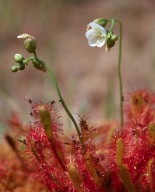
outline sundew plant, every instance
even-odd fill
[[[31,107],[30,115],[33,120],[26,125],[22,123],[19,117],[15,114],[8,120],[11,130],[10,132],[5,134],[4,138],[6,143],[12,151],[12,161],[8,160],[8,155],[0,155],[0,191],[5,192],[29,191],[50,192],[155,192],[155,115],[155,94],[142,89],[129,94],[128,98],[124,98],[123,93],[123,84],[121,72],[122,44],[122,24],[120,20],[116,19],[112,19],[98,18],[88,24],[85,35],[89,46],[94,47],[105,48],[105,52],[110,55],[110,49],[114,48],[115,44],[119,43],[118,58],[118,66],[117,71],[119,84],[120,106],[119,111],[120,119],[108,123],[97,128],[90,122],[89,117],[79,114],[79,121],[75,120],[66,103],[63,98],[57,79],[53,71],[37,54],[37,42],[34,36],[25,33],[17,36],[20,40],[24,41],[24,47],[31,55],[26,60],[22,54],[15,54],[14,59],[16,63],[11,69],[14,73],[20,71],[24,72],[25,68],[31,65],[38,70],[47,74],[55,86],[60,103],[71,120],[75,128],[75,133],[68,135],[64,135],[65,125],[60,124],[61,110],[57,108],[54,100],[47,103],[39,102],[29,99],[27,100]],[[115,34],[114,30],[114,26],[119,27],[119,34]],[[128,100],[128,104],[124,107],[124,99]]]

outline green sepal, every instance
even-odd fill
[[[93,22],[98,23],[96,24],[103,26],[101,27],[105,27],[107,24],[107,19],[102,18],[98,18],[93,21]]]

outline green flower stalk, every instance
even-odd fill
[[[118,66],[118,73],[119,83],[120,101],[120,118],[121,130],[123,130],[124,119],[123,114],[123,88],[122,79],[121,68],[122,50],[122,23],[117,19],[113,19],[107,20],[103,18],[98,18],[100,19],[96,19],[87,26],[86,34],[85,34],[88,41],[89,46],[94,47],[100,47],[100,48],[105,45],[105,51],[108,52],[115,44],[118,39],[118,36],[112,32],[115,22],[119,24],[120,28],[119,41],[119,47]],[[109,30],[107,30],[103,27],[106,27],[107,23],[111,23]]]
[[[124,101],[123,92],[123,86],[122,79],[121,68],[122,52],[122,22],[121,24],[120,20],[114,20],[119,24],[120,28],[120,31],[119,38],[120,36],[119,41],[119,50],[118,65],[118,75],[119,79],[120,91],[120,109],[121,125],[122,130],[123,128],[124,121],[123,112],[123,99]]]
[[[78,134],[79,138],[81,144],[83,149],[84,149],[84,145],[81,133],[78,125],[76,121],[71,113],[68,108],[62,96],[57,80],[55,75],[53,71],[37,56],[36,49],[37,45],[35,37],[32,36],[28,34],[25,33],[16,37],[24,39],[24,46],[26,50],[30,53],[33,53],[33,56],[29,57],[30,58],[24,59],[24,57],[20,54],[15,54],[14,58],[16,62],[16,65],[12,66],[11,70],[13,71],[11,72],[17,72],[18,70],[22,70],[26,68],[24,67],[30,63],[28,62],[32,62],[33,66],[38,70],[45,72],[47,72],[52,80],[55,86],[59,99],[63,106],[66,112],[70,118],[74,125]]]

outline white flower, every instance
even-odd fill
[[[85,35],[88,40],[88,42],[89,46],[93,47],[97,46],[98,47],[102,47],[106,42],[106,38],[107,32],[102,26],[97,24],[98,23],[92,22],[88,25],[92,28],[88,30]]]

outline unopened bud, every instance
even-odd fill
[[[113,41],[117,41],[118,40],[118,36],[115,34],[111,36],[111,40]]]
[[[20,63],[21,62],[25,59],[24,58],[21,54],[15,54],[14,57],[15,61]]]
[[[31,36],[25,40],[24,43],[26,50],[30,53],[34,53],[36,49],[36,45],[37,46],[35,38],[32,36]]]
[[[12,66],[11,69],[12,72],[17,72],[18,71],[18,67],[16,66]]]
[[[26,39],[24,41],[24,45],[26,49],[29,53],[35,53],[35,52],[37,45],[35,37],[28,34],[25,34],[25,33],[21,35],[16,36],[19,38]]]
[[[25,68],[25,64],[21,63],[18,63],[17,66],[19,70],[24,70]]]
[[[98,23],[96,24],[103,26],[101,27],[105,27],[107,24],[107,19],[102,18],[98,18],[93,21],[93,22]]]
[[[107,46],[108,48],[112,48],[115,44],[115,41],[110,38],[108,39],[107,40]]]
[[[46,68],[45,64],[42,60],[38,59],[33,59],[32,61],[33,65],[35,68],[44,72],[46,72]]]

